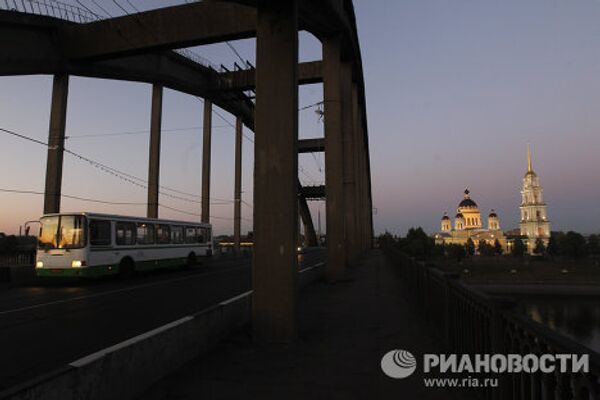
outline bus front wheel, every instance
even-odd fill
[[[196,254],[192,252],[188,255],[185,267],[187,269],[191,268],[197,264],[197,261]]]
[[[119,265],[119,274],[120,278],[124,279],[128,279],[132,277],[135,271],[134,267],[134,263],[132,259],[128,258],[124,258]]]

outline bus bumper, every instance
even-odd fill
[[[58,277],[81,278],[94,278],[116,274],[118,273],[118,268],[110,266],[94,266],[96,267],[74,268],[36,268],[36,275],[39,277]]]

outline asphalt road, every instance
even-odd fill
[[[77,359],[201,310],[251,289],[251,258],[222,258],[208,261],[201,266],[190,270],[157,272],[138,276],[126,281],[106,280],[95,282],[62,282],[0,290],[0,391],[53,370]],[[313,249],[300,256],[302,269],[323,261],[324,251]]]

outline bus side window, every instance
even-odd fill
[[[135,224],[131,223],[123,222],[116,222],[116,245],[131,245],[135,243]]]
[[[193,227],[186,227],[185,230],[185,243],[193,243],[197,242],[196,233],[196,229]]]
[[[137,244],[155,244],[155,235],[154,225],[150,224],[143,223],[139,223],[137,226]]]
[[[197,228],[196,229],[197,235],[197,239],[198,243],[204,243],[206,240],[205,236],[205,232],[204,228],[199,227]]]
[[[171,231],[172,243],[175,244],[179,244],[183,243],[183,227],[179,226],[172,226]]]
[[[171,235],[170,226],[166,225],[157,225],[156,228],[156,240],[158,244],[169,244],[171,241]]]
[[[89,224],[90,238],[90,246],[102,246],[111,245],[111,225],[110,221],[98,220],[90,220]]]

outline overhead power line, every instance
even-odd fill
[[[65,194],[61,194],[61,197],[83,201],[103,204],[118,205],[147,205],[147,203],[133,202],[121,202],[104,200],[94,199],[78,196]],[[24,194],[45,195],[45,193],[40,191],[26,190],[10,189],[4,188],[0,188],[0,192],[9,193]]]
[[[64,139],[71,139],[73,138],[78,139],[82,138],[103,137],[116,136],[135,135],[147,133],[151,133],[149,129],[145,130],[134,131],[112,132],[108,132],[92,134],[67,135]],[[204,128],[201,126],[193,126],[191,127],[178,128],[166,129],[161,129],[161,133],[170,132],[168,133],[185,132],[191,132]],[[218,129],[228,127],[223,125],[213,125],[212,128]]]
[[[86,162],[102,171],[140,188],[147,189],[148,181],[131,174],[119,170],[97,161],[91,159],[85,156],[64,148],[64,152]],[[158,187],[163,189],[160,194],[171,198],[194,203],[201,204],[202,195],[198,195],[161,185]],[[49,148],[53,148],[49,144],[43,141],[0,127],[0,132],[20,138]],[[235,201],[232,199],[209,198],[215,201],[230,204]],[[165,190],[188,197],[186,198],[168,193],[163,191]],[[215,203],[212,205],[223,205]],[[194,200],[191,198],[199,199],[201,200]]]
[[[130,0],[126,0],[127,4],[138,13],[141,11],[133,4],[132,3]]]
[[[325,103],[323,102],[325,101],[319,101],[302,107],[298,109],[298,111],[302,111],[307,109],[319,106]]]
[[[100,5],[98,3],[96,0],[90,0],[95,6],[103,12],[106,16],[111,17],[113,16],[105,9]]]
[[[115,0],[112,0],[115,5],[120,9],[127,15],[129,15],[129,11],[127,10],[119,3]]]
[[[246,61],[240,54],[237,50],[231,43],[227,41],[226,44],[237,57],[243,65],[247,62]]]
[[[201,214],[190,212],[161,204],[159,204],[159,206],[172,211],[178,212],[189,215],[197,217],[201,217]],[[210,218],[213,219],[229,220],[233,220],[235,219],[231,217],[227,217],[217,216],[211,215]],[[240,219],[248,222],[252,222],[253,221],[246,218],[240,218]]]
[[[80,201],[112,205],[142,206],[147,206],[147,203],[139,202],[124,202],[94,199],[75,195],[61,194],[61,197]],[[14,189],[0,188],[0,192],[7,193],[24,194],[41,195],[45,195],[45,193],[40,191]],[[201,217],[201,214],[193,213],[160,203],[159,206],[170,210],[194,216]],[[228,220],[232,220],[235,218],[210,215],[212,219],[217,219]],[[241,218],[243,221],[251,222],[253,221],[246,218]]]

